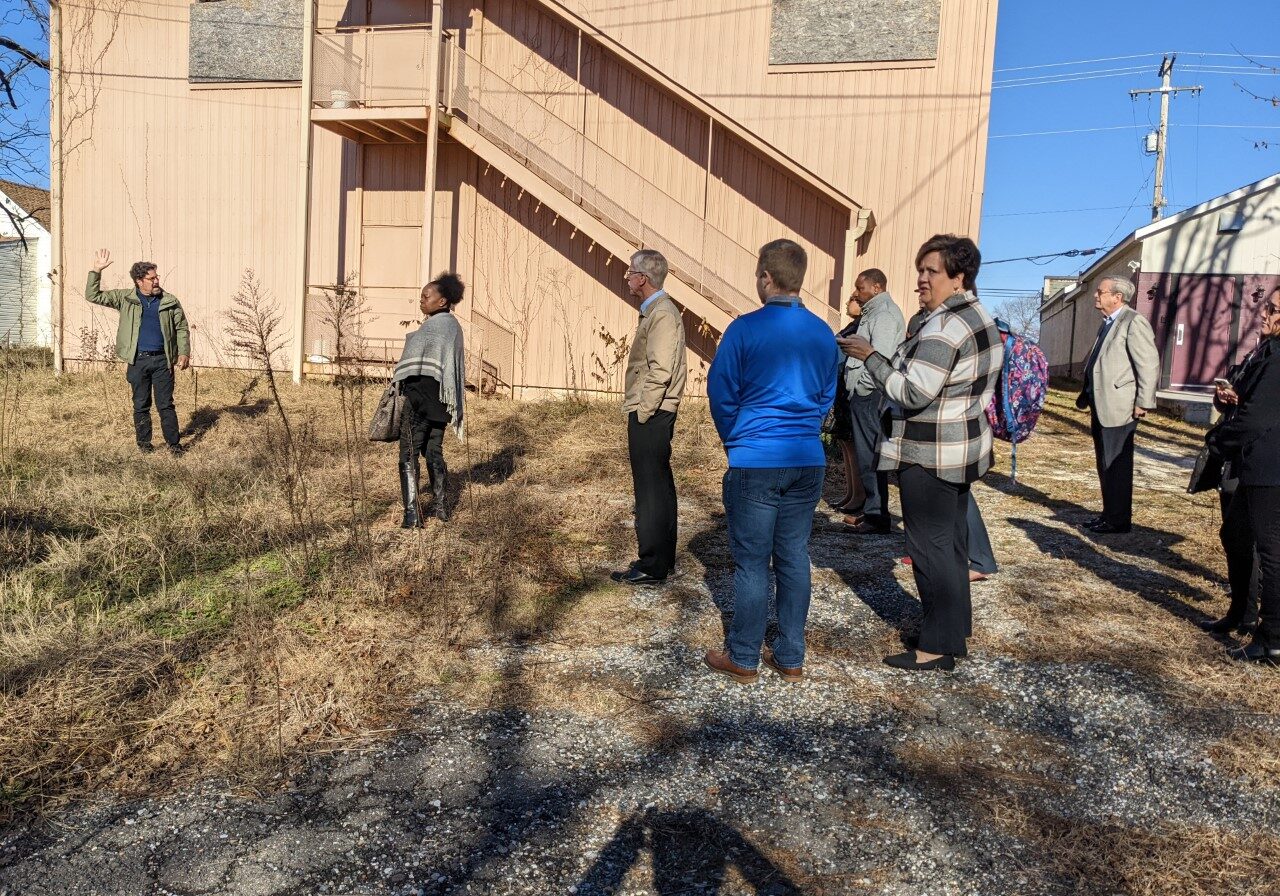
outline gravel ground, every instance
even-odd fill
[[[818,519],[813,542],[815,581],[808,679],[795,687],[768,675],[749,687],[705,673],[699,659],[721,632],[714,606],[730,604],[724,538],[713,508],[683,507],[689,542],[685,574],[674,586],[628,593],[642,622],[621,641],[483,645],[469,650],[468,661],[498,682],[517,682],[542,669],[537,694],[476,704],[446,693],[428,694],[395,735],[311,758],[268,794],[231,793],[217,783],[162,798],[83,805],[0,835],[0,894],[580,894],[1011,894],[1202,892],[1277,894],[1275,850],[1250,860],[1241,844],[1280,829],[1280,804],[1273,780],[1262,782],[1213,761],[1215,744],[1246,731],[1274,739],[1278,718],[1239,706],[1197,702],[1144,661],[1018,650],[1025,639],[1049,640],[1060,620],[1027,605],[1028,595],[1077,585],[1103,600],[1136,604],[1193,643],[1192,619],[1222,610],[1221,574],[1170,552],[1178,534],[1152,530],[1112,543],[1085,540],[1072,526],[1086,511],[1033,488],[996,481],[975,491],[1006,569],[974,589],[976,636],[970,658],[952,675],[909,675],[878,663],[919,620],[910,573],[893,563],[901,538],[868,539],[854,549],[833,515]],[[1250,871],[1219,890],[1201,868],[1175,872],[1177,846],[1206,837],[1240,852]],[[1143,450],[1138,464],[1143,491],[1177,501],[1192,449],[1186,445]],[[621,696],[621,708],[591,713],[573,705],[572,688],[583,681]],[[1091,473],[1080,443],[1078,463],[1044,471],[1036,486],[1054,492],[1053,477],[1087,486]],[[1224,674],[1251,675],[1274,694],[1274,672],[1227,665]],[[1161,873],[1174,873],[1173,889],[1159,887]]]

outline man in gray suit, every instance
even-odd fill
[[[1105,318],[1085,365],[1083,390],[1077,400],[1077,407],[1091,409],[1091,428],[1103,502],[1102,514],[1084,525],[1095,534],[1128,533],[1131,527],[1134,438],[1139,419],[1156,406],[1156,390],[1160,367],[1152,328],[1149,322],[1129,305],[1135,295],[1135,287],[1127,276],[1111,273],[1101,279],[1095,292],[1095,306]]]
[[[882,419],[884,395],[862,361],[851,355],[848,348],[842,345],[846,357],[844,370],[845,384],[850,400],[853,442],[859,473],[866,496],[860,511],[844,518],[849,531],[859,534],[885,534],[890,531],[891,521],[888,503],[888,473],[878,471],[879,447],[884,437]],[[873,349],[889,359],[904,338],[905,327],[903,314],[887,291],[887,279],[881,270],[873,268],[861,272],[855,280],[855,293],[849,298],[862,309],[858,319],[857,334],[870,342]]]

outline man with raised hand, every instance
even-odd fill
[[[87,281],[85,296],[89,302],[116,309],[119,313],[116,343],[117,356],[127,364],[126,378],[132,389],[135,435],[138,448],[145,454],[153,451],[151,410],[153,402],[159,415],[164,439],[171,453],[182,454],[177,415],[173,404],[174,368],[185,370],[190,366],[190,340],[188,323],[179,300],[162,289],[155,264],[145,261],[136,262],[130,268],[131,288],[101,291],[101,272],[112,263],[109,250],[97,250]]]

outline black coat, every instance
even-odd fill
[[[1211,432],[1207,438],[1211,449],[1230,460],[1242,486],[1280,486],[1280,338],[1272,337],[1266,339],[1235,385],[1239,400],[1235,413]]]

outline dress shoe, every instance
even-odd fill
[[[665,584],[667,577],[654,577],[633,567],[623,571],[615,571],[610,574],[610,578],[614,581],[635,586]]]
[[[185,454],[187,449],[183,445],[176,443],[167,445],[167,448],[171,455],[176,456],[181,456]]]
[[[762,657],[764,664],[774,671],[784,682],[793,683],[799,683],[803,678],[803,666],[791,667],[785,667],[778,663],[770,647],[764,647]]]
[[[1260,641],[1256,637],[1251,643],[1232,653],[1241,659],[1258,662],[1268,662],[1272,664],[1280,664],[1280,648],[1267,642]]]
[[[903,645],[912,651],[918,649],[919,639],[919,635],[907,635],[902,638]],[[958,659],[967,657],[967,646],[951,655]]]
[[[1104,522],[1104,517],[1097,515],[1079,524],[1080,528],[1090,528]]]
[[[155,450],[154,446],[150,443],[146,443],[138,442],[137,446],[140,453],[147,454],[153,453]]]
[[[955,658],[950,655],[942,655],[934,659],[922,662],[916,660],[916,651],[912,650],[904,653],[888,656],[883,659],[883,663],[894,668],[910,671],[953,671],[955,667]]]
[[[727,651],[711,649],[704,654],[704,664],[714,672],[724,675],[741,684],[747,684],[754,683],[758,677],[758,670],[741,667],[735,664],[729,657]]]
[[[1218,635],[1225,635],[1233,632],[1244,634],[1253,628],[1252,624],[1246,622],[1242,619],[1237,619],[1230,616],[1225,616],[1217,620],[1200,624],[1201,628],[1208,633]]]
[[[1121,526],[1116,525],[1105,520],[1096,524],[1086,527],[1092,532],[1096,534],[1128,534],[1131,530],[1131,526],[1127,525]]]
[[[865,517],[858,518],[850,517],[844,517],[845,530],[851,534],[866,535],[887,535],[891,533],[891,527],[886,524],[877,524],[870,521]]]

